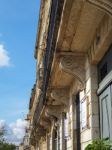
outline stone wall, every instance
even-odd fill
[[[98,105],[97,88],[98,88],[97,81],[97,66],[93,65],[90,64],[87,58],[86,63],[86,88],[81,92],[80,93],[80,101],[83,101],[81,100],[86,99],[87,101],[87,113],[88,117],[87,119],[88,123],[87,128],[86,128],[82,130],[81,131],[81,144],[82,150],[84,150],[85,146],[89,143],[94,139],[99,138],[99,120],[98,109]],[[82,121],[81,123],[81,129],[82,127]],[[80,113],[82,113],[81,111]]]

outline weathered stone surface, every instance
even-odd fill
[[[65,56],[61,58],[60,63],[60,68],[64,71],[74,76],[74,78],[75,78],[80,81],[80,89],[83,89],[85,85],[85,56],[76,56],[70,55],[72,56]]]
[[[51,95],[52,98],[56,100],[56,101],[61,103],[67,106],[68,106],[69,102],[69,89],[64,89],[58,88],[60,89],[56,89],[52,90]]]

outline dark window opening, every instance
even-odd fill
[[[100,77],[102,81],[104,78],[107,74],[107,61],[102,67],[100,70]]]
[[[108,74],[112,69],[112,46],[111,44],[108,50],[105,55],[99,63],[98,66],[98,81],[99,83],[104,79],[107,74],[108,76]]]
[[[80,134],[80,103],[79,92],[76,96],[76,136],[77,146],[77,150],[80,150],[81,148]]]

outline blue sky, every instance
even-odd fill
[[[36,78],[36,61],[34,58],[34,51],[36,38],[38,19],[39,11],[40,3],[39,5],[40,0],[0,0],[0,48],[1,52],[0,63],[1,63],[0,70],[0,120],[4,120],[9,124],[18,120],[16,119],[22,119],[26,116],[25,115],[28,110],[28,105],[30,97],[32,87],[35,82]],[[1,59],[5,59],[5,61],[3,60]]]

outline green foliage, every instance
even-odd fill
[[[4,127],[3,126],[0,130],[0,143],[4,141],[4,137],[5,133],[6,132]]]
[[[16,150],[16,146],[15,145],[4,142],[1,142],[0,145],[0,150]]]
[[[99,139],[98,140],[94,140],[91,145],[90,143],[85,149],[86,150],[112,150],[112,143],[107,139],[102,139],[104,140]]]
[[[1,129],[0,132],[0,150],[16,150],[16,146],[14,144],[10,144],[6,142],[5,141],[4,139],[5,129]]]

